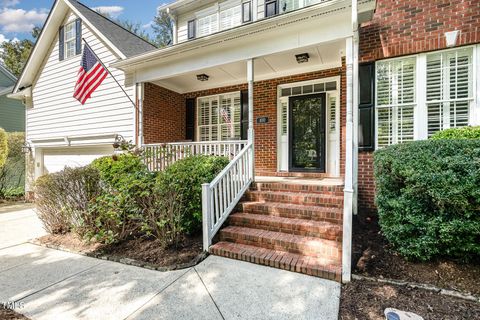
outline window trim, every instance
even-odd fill
[[[252,22],[253,15],[252,14],[252,2],[251,0],[249,1],[244,1],[241,3],[242,9],[242,24],[245,23]],[[244,20],[245,16],[245,7],[248,6],[248,20]]]
[[[471,96],[469,98],[470,103],[468,125],[471,126],[480,125],[480,90],[479,72],[478,67],[480,63],[480,44],[462,46],[410,55],[379,60],[375,61],[375,69],[378,70],[378,64],[389,61],[392,62],[397,60],[414,59],[415,63],[415,82],[414,86],[415,90],[414,117],[414,136],[413,140],[423,140],[428,139],[428,104],[433,102],[427,100],[427,57],[430,55],[441,54],[445,54],[449,52],[468,49],[471,50],[472,66],[471,68],[472,76]],[[378,145],[378,93],[377,70],[375,72],[375,149],[379,148]]]
[[[195,141],[199,142],[206,141],[222,141],[241,140],[242,136],[242,107],[242,103],[241,99],[242,95],[241,91],[230,91],[232,92],[227,92],[205,96],[196,97],[195,114]],[[238,138],[225,140],[221,140],[221,133],[222,132],[218,132],[218,136],[220,139],[214,140],[201,140],[201,135],[199,121],[201,113],[199,109],[200,105],[202,99],[208,99],[217,98],[218,102],[218,107],[220,111],[221,102],[220,100],[221,96],[231,96],[234,98],[238,96],[240,103],[240,116],[238,120],[238,124],[240,125],[240,134]],[[222,125],[219,122],[217,125],[218,126]],[[211,124],[207,126],[212,126],[215,124]],[[237,124],[236,120],[233,124]],[[217,117],[220,119],[220,116]]]
[[[63,37],[64,53],[64,60],[67,60],[72,58],[78,55],[77,52],[77,35],[76,37],[77,31],[77,20],[73,20],[73,21],[68,22],[63,25],[64,30],[63,34],[64,38]],[[67,26],[69,26],[72,25],[73,27],[73,36],[69,39],[67,39]],[[68,55],[68,46],[67,44],[71,42],[74,42],[73,53],[72,55]]]

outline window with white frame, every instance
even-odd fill
[[[426,103],[428,114],[428,136],[432,136],[435,132],[446,129],[456,127],[468,126],[469,122],[470,104],[473,99],[473,70],[472,66],[473,54],[472,48],[440,52],[427,55],[426,90]]]
[[[241,24],[242,22],[242,3],[238,1],[229,1],[220,5],[220,14],[219,12],[220,20],[220,30],[224,30],[232,28]]]
[[[416,103],[415,81],[416,63],[415,59],[409,58],[387,61],[377,62],[376,81],[377,94],[376,99],[377,147],[384,147],[393,144],[414,140],[414,119]]]
[[[225,94],[198,98],[197,107],[198,139],[202,141],[240,140],[241,136],[241,96],[239,92]]]
[[[199,37],[207,35],[214,33],[218,31],[218,16],[216,12],[215,13],[204,16],[200,18],[198,18],[197,23],[197,35],[195,36]]]
[[[76,21],[73,21],[73,22],[66,24],[64,28],[64,42],[65,58],[67,59],[76,55]]]

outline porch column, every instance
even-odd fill
[[[252,143],[252,151],[250,156],[250,160],[252,164],[252,178],[255,179],[255,169],[254,171],[255,164],[254,149],[255,151],[254,144],[254,58],[247,60],[247,70],[248,92],[248,143]]]
[[[358,38],[358,25],[357,0],[352,0],[352,37],[346,38],[346,134],[345,167],[344,207],[343,214],[342,264],[342,282],[351,282],[351,276],[352,233],[352,216],[355,209],[356,211],[356,197],[355,193],[357,168],[356,164],[358,152],[357,148],[358,130]]]

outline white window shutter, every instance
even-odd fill
[[[232,28],[241,24],[242,20],[242,9],[241,5],[239,5],[220,11],[220,30],[223,30]]]

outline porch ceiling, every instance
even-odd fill
[[[291,75],[332,68],[341,66],[341,57],[345,49],[345,41],[336,41],[314,46],[305,47],[293,50],[260,57],[255,59],[255,81],[276,78]],[[170,78],[152,81],[152,83],[177,92],[182,93],[190,92],[246,83],[247,75],[246,61],[235,62],[182,74]],[[308,53],[310,57],[308,62],[299,64],[296,60],[296,54]],[[208,81],[199,81],[196,76],[199,74],[206,74],[210,77]]]

